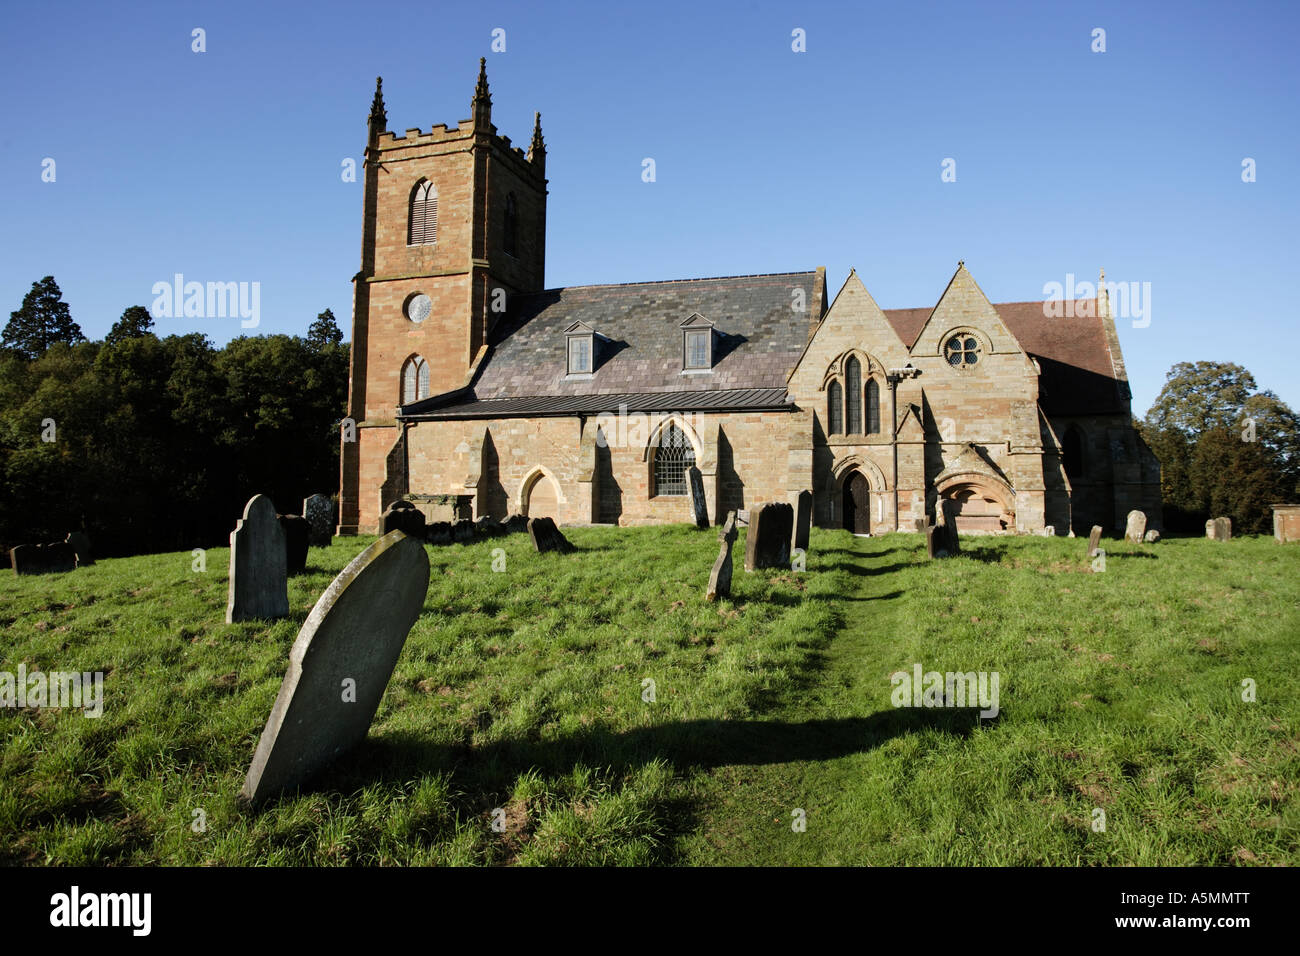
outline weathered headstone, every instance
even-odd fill
[[[73,531],[66,536],[65,543],[74,551],[76,568],[95,564],[92,556],[90,542],[87,536],[83,532]]]
[[[938,539],[936,546],[936,556],[941,557],[955,556],[960,554],[960,541],[956,525],[956,517],[957,503],[946,499],[936,502],[936,532]]]
[[[1128,513],[1126,524],[1125,540],[1131,543],[1138,544],[1142,543],[1145,534],[1147,519],[1145,514],[1138,510],[1133,510]]]
[[[271,499],[259,494],[250,499],[230,538],[229,593],[225,622],[230,623],[256,618],[271,619],[283,617],[289,613],[287,592],[286,549],[284,534]]]
[[[1088,542],[1088,549],[1087,553],[1088,557],[1095,557],[1100,546],[1100,541],[1103,530],[1102,526],[1093,525],[1090,531]]]
[[[1044,528],[1042,533],[1044,537],[1051,537],[1055,536],[1055,527],[1052,525],[1046,525]]]
[[[452,543],[452,524],[443,520],[426,524],[425,539],[431,545],[446,545]]]
[[[479,537],[488,538],[495,537],[506,532],[501,523],[487,515],[483,515],[474,522],[475,531]]]
[[[790,563],[790,546],[793,528],[793,507],[787,503],[764,503],[751,509],[745,552],[745,568],[747,572],[760,568],[775,567],[788,568]]]
[[[914,527],[917,533],[924,533],[927,526],[926,519],[918,517],[914,519]]]
[[[1160,541],[1161,537],[1160,532],[1155,529],[1151,529],[1146,532],[1143,540],[1147,543],[1155,543]]]
[[[926,542],[927,556],[930,560],[936,558],[940,549],[941,531],[937,526],[929,525],[924,528]]]
[[[429,561],[421,540],[393,531],[370,545],[336,577],[314,606],[290,650],[288,670],[259,741],[240,797],[253,805],[295,787],[365,738],[405,641],[422,608],[429,583]]]
[[[309,545],[324,547],[332,543],[334,524],[334,512],[332,500],[323,494],[314,494],[304,500],[302,513],[309,526]]]
[[[1205,527],[1207,539],[1222,541],[1226,541],[1231,539],[1231,520],[1226,517],[1220,517],[1207,520]]]
[[[709,526],[704,484],[702,474],[697,467],[692,466],[687,469],[688,488],[691,501],[693,517],[697,528],[704,529]]]
[[[732,510],[719,533],[720,549],[712,569],[706,591],[706,600],[714,601],[720,598],[730,597],[730,589],[733,573],[733,546],[738,536],[736,514]]]
[[[552,518],[548,517],[530,518],[527,525],[530,536],[537,553],[545,553],[553,551],[561,553],[569,553],[575,550],[573,546],[558,528]]]
[[[797,494],[794,505],[794,526],[792,544],[792,554],[794,549],[802,549],[806,552],[809,546],[812,505],[812,493],[805,489]]]
[[[385,535],[394,530],[400,530],[409,537],[423,538],[425,526],[425,515],[408,501],[398,500],[389,505],[381,517],[380,528],[381,535]]]
[[[278,515],[279,521],[284,535],[286,559],[286,574],[293,575],[304,573],[306,566],[309,544],[310,527],[306,518],[298,515]]]
[[[10,550],[10,563],[16,575],[30,575],[52,573],[64,573],[72,571],[76,568],[76,553],[67,542],[55,542],[46,544],[17,545]]]
[[[504,520],[504,524],[508,532],[512,534],[517,533],[523,533],[527,532],[528,522],[528,518],[521,514],[512,514]]]

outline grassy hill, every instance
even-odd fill
[[[365,743],[304,791],[250,812],[235,801],[286,666],[289,646],[322,589],[373,538],[349,538],[310,553],[308,573],[290,580],[290,620],[225,625],[228,551],[211,549],[200,572],[189,552],[106,560],[67,575],[17,578],[7,571],[0,587],[0,671],[105,671],[103,717],[56,709],[0,709],[0,862],[72,864],[1271,864],[1300,862],[1300,550],[1255,537],[1220,543],[1181,538],[1139,547],[1108,541],[1106,571],[1093,572],[1082,539],[968,538],[963,557],[930,563],[916,534],[866,539],[814,529],[806,573],[737,570],[733,600],[710,605],[701,597],[717,547],[715,533],[676,527],[570,529],[576,555],[535,555],[526,536],[431,549],[432,585]],[[892,707],[892,672],[998,672],[1000,716],[980,722],[972,709]],[[1245,679],[1256,683],[1256,701],[1242,701]],[[494,548],[504,549],[505,570],[493,572]]]

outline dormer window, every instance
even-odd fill
[[[595,367],[598,362],[598,343],[605,338],[583,322],[576,322],[565,330],[566,340],[566,373],[568,377],[589,377],[594,374]]]
[[[696,312],[681,325],[683,333],[683,372],[706,372],[711,370],[713,365],[713,343],[716,332],[713,323]]]

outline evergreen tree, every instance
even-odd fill
[[[71,344],[87,341],[79,325],[72,320],[68,304],[62,301],[60,289],[52,276],[46,276],[33,284],[31,289],[24,298],[20,309],[11,313],[10,319],[0,336],[0,346],[12,347],[29,360],[42,356],[56,341]]]
[[[105,337],[105,344],[114,345],[129,339],[139,338],[153,334],[151,330],[154,324],[153,318],[145,307],[137,305],[127,308]]]
[[[315,351],[319,351],[327,345],[337,345],[342,341],[343,335],[331,310],[326,308],[309,327],[306,340],[308,347]]]

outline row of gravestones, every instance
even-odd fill
[[[551,552],[570,553],[575,549],[559,530],[553,519],[548,517],[530,518],[516,514],[500,520],[485,516],[473,521],[466,519],[449,522],[426,523],[426,516],[409,501],[399,500],[391,504],[380,517],[380,535],[396,530],[431,545],[445,545],[455,543],[467,543],[527,531],[538,553]]]
[[[27,544],[14,546],[10,551],[10,564],[16,575],[28,575],[69,572],[77,568],[94,564],[89,540],[83,532],[70,532],[63,541],[44,544]]]

